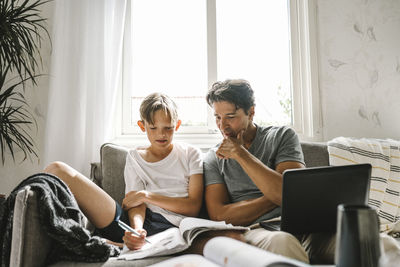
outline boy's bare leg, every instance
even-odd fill
[[[115,202],[108,194],[82,174],[66,164],[62,162],[54,162],[45,168],[44,172],[47,173],[52,174],[58,177],[66,183],[75,197],[80,208],[85,215],[96,228],[103,228],[109,225],[114,220],[116,207]]]
[[[181,253],[182,254],[198,254],[203,255],[203,252],[205,244],[211,239],[215,237],[222,236],[231,238],[244,242],[246,242],[244,237],[242,233],[242,231],[234,230],[220,230],[216,231],[209,231],[202,233],[193,240],[193,242],[189,248]]]

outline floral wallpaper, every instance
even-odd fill
[[[324,139],[329,140],[337,136],[383,138],[390,138],[400,140],[400,1],[396,0],[317,0],[317,16],[319,67],[319,80],[322,112],[323,118]]]

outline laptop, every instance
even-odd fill
[[[371,172],[371,164],[354,164],[355,165],[317,167],[301,169],[292,169],[284,171],[283,176],[283,183],[281,213],[281,220],[273,222],[263,222],[259,224],[266,229],[271,230],[279,230],[294,234],[299,234],[323,232],[333,233],[336,232],[337,215],[337,206],[340,204],[359,204],[366,205],[368,201]]]

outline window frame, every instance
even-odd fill
[[[301,140],[316,141],[321,141],[323,137],[322,132],[322,120],[319,89],[318,73],[317,30],[316,0],[310,0],[306,1],[298,0],[289,0],[291,46],[292,102],[293,127]]]
[[[322,140],[322,130],[321,111],[319,99],[318,74],[316,35],[316,0],[303,1],[299,0],[288,0],[290,21],[290,41],[292,104],[292,126],[299,136],[301,140],[318,141]],[[121,78],[119,96],[122,106],[116,110],[115,138],[113,142],[130,146],[143,145],[147,140],[145,133],[133,133],[134,127],[129,124],[131,120],[130,97],[128,97],[127,80],[124,74],[124,70],[129,64],[124,58],[131,56],[130,51],[124,45],[123,50]],[[206,0],[207,24],[207,63],[208,89],[217,79],[217,45],[216,22],[216,0]],[[215,128],[205,127],[188,127],[186,131],[178,131],[175,135],[175,140],[190,143],[204,149],[209,148],[220,141],[221,135]],[[212,110],[208,105],[207,125],[215,127],[214,115]],[[124,38],[130,38],[131,27],[126,22]],[[130,12],[126,12],[126,20],[130,22]],[[131,6],[131,1],[127,1],[127,11]]]

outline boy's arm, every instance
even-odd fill
[[[128,212],[129,222],[132,228],[133,228],[138,231],[137,232],[141,234],[141,237],[138,237],[129,232],[125,232],[125,234],[123,238],[123,240],[127,247],[131,250],[136,250],[141,248],[145,243],[145,238],[147,234],[147,232],[143,229],[143,225],[145,217],[146,210],[146,206],[147,205],[143,204],[136,207],[129,209]]]
[[[225,184],[212,184],[207,186],[206,185],[205,198],[208,212],[210,219],[218,221],[225,221],[234,225],[248,225],[255,221],[255,220],[269,211],[277,207],[276,205],[263,196],[263,197],[241,201],[235,203],[231,203],[226,186]]]
[[[132,208],[128,210],[128,214],[129,220],[131,227],[137,230],[143,229],[143,226],[145,218],[146,210],[146,206],[145,204],[141,204],[141,205]]]
[[[147,203],[152,204],[173,212],[187,216],[191,216],[193,217],[197,216],[200,210],[202,204],[203,190],[203,174],[195,174],[189,177],[188,196],[186,197],[170,197],[157,194],[142,190],[143,191],[132,191],[127,194],[123,204],[124,209],[137,206],[143,203]]]

